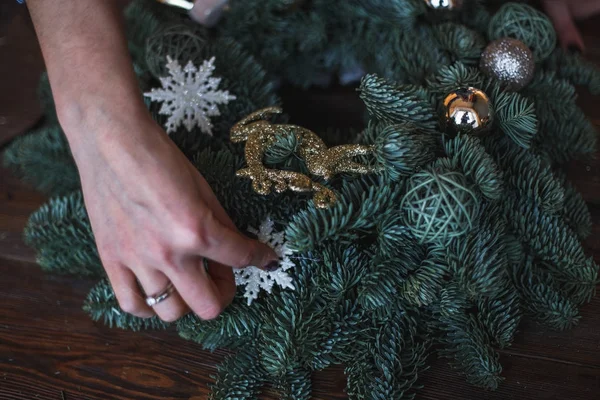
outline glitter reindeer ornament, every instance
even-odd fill
[[[269,169],[264,166],[263,159],[266,150],[271,146],[276,143],[278,138],[293,134],[299,144],[298,154],[306,163],[307,168],[313,175],[320,176],[328,180],[336,174],[343,172],[365,174],[375,172],[374,167],[352,160],[356,156],[372,154],[373,150],[372,146],[360,145],[342,145],[328,148],[322,140],[314,132],[299,126],[283,124],[274,124],[264,119],[272,115],[283,113],[279,107],[269,107],[250,114],[232,127],[231,132],[231,141],[235,143],[246,142],[245,149],[245,156],[248,167],[237,172],[237,176],[251,178],[253,188],[258,194],[267,195],[274,189],[278,194],[288,189],[297,192],[315,192],[313,200],[318,208],[327,208],[337,200],[333,191],[314,181],[304,174],[292,171]]]

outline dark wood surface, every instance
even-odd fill
[[[206,399],[212,374],[225,352],[209,353],[201,350],[200,346],[179,338],[174,331],[136,333],[108,328],[89,319],[80,308],[93,281],[43,274],[35,264],[34,255],[22,242],[21,234],[28,215],[44,201],[44,197],[22,185],[5,170],[0,169],[0,399]],[[582,308],[580,324],[568,332],[552,332],[533,324],[523,324],[512,347],[501,352],[505,381],[496,392],[486,392],[468,385],[441,360],[431,359],[432,368],[422,375],[421,383],[424,387],[418,398],[431,400],[514,399],[562,399],[585,400],[600,399],[600,298]],[[0,26],[0,116],[10,116],[0,127],[0,143],[34,123],[39,115],[39,108],[33,99],[35,76],[42,67],[25,18],[18,15],[9,29]],[[600,161],[587,163],[573,163],[568,174],[583,193],[590,206],[594,222],[594,232],[586,246],[600,263]],[[330,369],[314,375],[314,399],[344,399],[345,378],[341,369]],[[591,59],[600,64],[600,17],[582,24]],[[581,94],[580,103],[600,128],[600,99]],[[277,399],[277,394],[265,394],[264,399]],[[11,42],[12,51],[2,47]]]

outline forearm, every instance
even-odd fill
[[[46,64],[59,118],[71,143],[85,140],[80,136],[86,134],[79,129],[68,129],[84,121],[89,125],[101,123],[103,119],[124,115],[133,118],[144,109],[141,95],[136,79],[127,47],[122,18],[123,0],[28,0],[28,5],[39,40]]]

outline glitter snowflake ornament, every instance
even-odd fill
[[[242,269],[235,270],[235,280],[237,286],[245,285],[245,290],[244,297],[246,297],[249,305],[251,305],[252,301],[258,298],[259,292],[263,290],[270,294],[275,284],[283,289],[295,289],[293,285],[291,276],[286,271],[295,266],[290,259],[290,255],[294,252],[286,245],[284,232],[273,232],[274,222],[268,217],[260,226],[258,230],[249,227],[248,231],[257,235],[259,241],[272,247],[280,259],[280,268],[272,272],[265,271],[253,266]]]
[[[190,60],[183,69],[178,62],[167,55],[167,68],[169,76],[160,78],[162,89],[153,89],[143,95],[149,98],[153,101],[164,102],[158,113],[169,116],[165,126],[167,133],[174,132],[182,123],[189,132],[197,125],[204,134],[212,135],[212,125],[210,117],[221,115],[218,108],[218,104],[226,104],[237,98],[227,91],[217,90],[222,78],[211,77],[215,69],[214,62],[216,58],[206,59],[198,69]]]

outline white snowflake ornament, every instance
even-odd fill
[[[265,271],[253,266],[242,269],[235,270],[235,281],[237,286],[245,285],[245,291],[244,296],[248,301],[248,305],[251,305],[252,301],[258,298],[259,291],[263,290],[270,294],[274,285],[280,286],[283,289],[288,289],[295,290],[291,277],[286,271],[295,266],[289,257],[294,252],[286,245],[284,232],[273,232],[274,222],[268,217],[260,226],[258,230],[249,227],[248,231],[257,235],[259,241],[271,246],[280,259],[280,268],[272,272]]]
[[[197,125],[204,134],[212,135],[212,124],[209,117],[220,115],[218,104],[226,104],[237,98],[227,91],[217,90],[222,78],[211,77],[215,69],[214,63],[215,57],[205,61],[198,69],[190,60],[183,69],[178,62],[167,55],[167,68],[170,76],[160,78],[162,89],[153,89],[143,95],[154,101],[164,102],[158,113],[169,116],[165,126],[167,133],[174,132],[182,123],[189,132]]]

